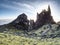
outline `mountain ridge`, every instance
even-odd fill
[[[8,24],[10,24],[16,28],[18,29],[27,30],[27,31],[40,28],[41,27],[46,24],[56,24],[56,23],[51,15],[51,10],[49,4],[48,6],[48,10],[46,11],[45,9],[43,10],[42,11],[39,15],[37,12],[37,19],[35,23],[34,20],[29,20],[27,19],[27,15],[24,13],[20,14],[17,18],[10,23]]]
[[[10,33],[17,35],[29,37],[34,37],[32,38],[39,37],[45,38],[48,37],[46,38],[50,37],[48,38],[53,37],[60,37],[60,30],[59,32],[60,28],[60,22],[56,23],[51,15],[51,11],[50,6],[48,6],[48,10],[46,11],[47,10],[42,10],[42,12],[38,14],[37,12],[37,19],[35,23],[34,20],[29,20],[27,19],[27,15],[24,13],[20,14],[16,19],[11,22],[7,24],[3,25],[0,26],[0,32],[8,33],[12,34]],[[53,32],[54,32],[54,33],[53,34]]]

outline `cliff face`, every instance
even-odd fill
[[[18,29],[27,30],[28,30],[29,20],[28,20],[26,15],[24,13],[20,15],[16,18],[18,19],[16,19],[12,22],[11,23],[12,25]]]
[[[46,11],[47,10],[43,10],[39,15],[37,12],[37,19],[35,23],[34,20],[28,20],[26,14],[24,14],[24,13],[18,16],[17,19],[14,20],[11,24],[18,29],[26,30],[30,30],[37,29],[46,24],[55,24],[55,20],[54,22],[52,15],[51,17],[51,11],[50,6],[48,6],[48,10]]]
[[[50,6],[48,6],[48,10],[46,11],[47,10],[43,10],[39,15],[37,12],[37,19],[35,23],[35,27],[38,28],[45,24],[55,24],[55,20],[54,22],[52,15],[51,17],[51,13]]]

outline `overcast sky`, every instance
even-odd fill
[[[19,15],[23,13],[25,13],[28,17],[28,19],[32,19],[36,20],[37,11],[39,14],[43,9],[47,9],[48,5],[50,5],[51,9],[51,13],[53,14],[51,14],[56,22],[60,20],[60,0],[0,0],[0,19],[14,19]]]

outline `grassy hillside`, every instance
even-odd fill
[[[53,38],[45,39],[36,39],[23,37],[14,35],[8,34],[0,33],[0,45],[60,45],[60,38],[56,38],[52,39]]]
[[[37,37],[45,37],[43,38],[47,37],[50,38],[50,37],[54,38],[55,37],[60,37],[60,26],[57,24],[52,24],[51,27],[47,24],[48,25],[43,25],[42,27],[37,30],[34,30],[27,33],[34,35],[33,36],[35,35]]]
[[[50,28],[49,29],[49,25],[45,25],[40,28],[36,30],[32,30],[28,32],[27,32],[23,30],[18,30],[13,27],[11,28],[10,26],[6,27],[8,26],[4,26],[0,27],[0,45],[60,45],[60,29],[59,25],[55,24],[54,24],[50,26],[52,27]],[[42,34],[43,34],[43,35],[42,36]],[[50,37],[51,37],[51,38],[50,39]],[[53,38],[52,39],[52,37],[53,37]]]
[[[43,37],[50,37],[48,38],[53,37],[60,37],[60,26],[57,24],[51,24],[51,28],[50,29],[49,24],[45,25],[44,25],[40,28],[36,30],[27,31],[25,30],[18,30],[12,26],[10,25],[7,26],[7,25],[0,27],[0,32],[11,34],[17,35],[20,36],[30,37],[35,38],[40,37],[38,38]],[[11,29],[11,27],[12,27],[12,28]]]

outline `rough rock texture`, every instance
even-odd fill
[[[37,12],[37,19],[35,23],[35,27],[38,28],[45,24],[54,24],[56,22],[53,20],[53,16],[52,18],[51,13],[50,6],[48,6],[48,10],[46,11],[47,10],[43,10],[39,15]]]
[[[29,20],[28,20],[26,15],[24,13],[20,15],[16,18],[18,19],[16,19],[12,22],[11,23],[12,25],[18,29],[27,30],[28,30]]]
[[[26,15],[24,13],[18,16],[17,19],[14,20],[11,24],[18,29],[26,30],[30,30],[37,29],[46,24],[55,24],[55,20],[54,22],[52,15],[51,17],[51,13],[50,6],[48,6],[48,10],[46,11],[47,10],[43,10],[39,15],[37,12],[37,19],[35,23],[34,20],[28,20]]]
[[[34,29],[34,24],[35,26],[34,20],[30,20],[29,22],[29,26],[28,30],[30,30]]]

